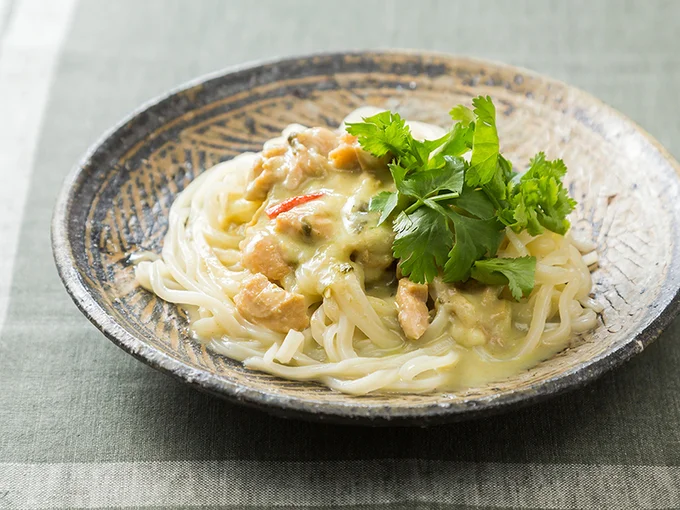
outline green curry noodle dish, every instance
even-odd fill
[[[351,113],[337,129],[292,125],[264,145],[260,153],[246,153],[205,171],[179,194],[172,206],[162,254],[137,257],[136,276],[139,285],[186,310],[192,338],[252,369],[295,380],[315,381],[345,393],[450,391],[484,385],[524,370],[568,347],[572,337],[595,327],[600,306],[590,296],[594,245],[571,239],[568,217],[575,205],[563,183],[567,166],[539,152],[520,174],[500,151],[495,108],[490,97],[476,97],[469,108],[460,104],[451,110],[451,129],[404,119],[399,114],[367,106]]]

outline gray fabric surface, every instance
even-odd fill
[[[0,168],[1,176],[26,181],[20,207],[1,221],[20,223],[16,240],[7,235],[0,242],[17,248],[11,264],[11,284],[0,287],[9,296],[6,317],[0,331],[0,508],[270,507],[429,508],[679,508],[680,500],[680,320],[641,356],[585,389],[521,411],[476,422],[426,429],[365,429],[286,421],[202,395],[139,363],[106,340],[77,310],[65,293],[53,267],[49,239],[49,222],[57,191],[70,168],[103,131],[143,101],[197,75],[249,60],[335,49],[401,47],[429,49],[488,58],[534,69],[588,90],[640,123],[676,155],[680,155],[680,36],[677,30],[680,2],[586,1],[459,2],[441,1],[238,1],[83,0],[67,8],[67,2],[15,0],[6,25],[6,34],[28,8],[70,9],[63,42],[47,79],[46,102],[28,166]],[[0,91],[7,52],[44,50],[0,45]],[[14,150],[5,138],[0,137],[0,152]]]

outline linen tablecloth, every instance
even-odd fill
[[[676,321],[659,340],[631,362],[580,391],[513,413],[478,421],[426,429],[366,429],[281,420],[201,394],[140,363],[107,341],[77,310],[62,287],[53,265],[49,237],[50,216],[61,181],[84,151],[100,134],[138,104],[190,78],[244,61],[325,50],[393,47],[426,49],[489,58],[533,69],[586,89],[637,121],[680,157],[680,1],[416,1],[360,0],[320,1],[0,0],[0,508],[265,508],[269,507],[422,509],[433,508],[680,508],[680,321]]]

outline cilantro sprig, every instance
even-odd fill
[[[535,257],[505,258],[495,257],[507,226],[518,232],[526,230],[532,235],[538,235],[546,229],[563,235],[569,227],[567,216],[576,205],[561,182],[567,170],[562,160],[549,161],[541,151],[531,160],[529,169],[521,175],[513,171],[511,162],[501,155],[496,119],[496,109],[490,97],[479,96],[472,101],[472,109],[460,104],[449,111],[454,124],[449,132],[437,140],[415,140],[404,120],[396,113],[386,111],[347,126],[348,133],[354,135],[363,149],[375,156],[389,158],[388,167],[396,188],[393,192],[384,191],[372,198],[368,209],[380,212],[378,225],[390,220],[395,234],[392,253],[399,259],[402,273],[417,283],[431,282],[438,274],[447,282],[464,281],[471,277],[484,284],[507,285],[515,299],[525,296],[534,288]]]

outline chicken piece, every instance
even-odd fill
[[[452,336],[457,343],[465,347],[471,348],[477,346],[486,344],[488,342],[488,338],[487,334],[483,328],[473,327],[475,328],[468,328],[454,321],[451,325],[451,329],[450,329]]]
[[[384,168],[387,163],[386,158],[376,158],[361,148],[355,136],[346,133],[341,135],[339,145],[328,154],[329,160],[335,169],[350,170],[362,170],[366,171]]]
[[[254,163],[249,176],[245,194],[245,198],[249,200],[264,200],[271,189],[274,185],[281,182],[289,189],[297,189],[306,178],[323,176],[329,167],[327,156],[329,151],[337,145],[337,135],[325,128],[313,128],[289,135],[287,143],[279,142],[266,146]]]
[[[260,273],[266,276],[269,280],[276,281],[282,280],[291,270],[290,266],[286,263],[282,256],[278,242],[269,236],[262,237],[258,236],[250,240],[242,242],[240,247],[242,251],[242,265],[254,273]]]
[[[433,283],[433,295],[436,306],[443,306],[454,312],[465,327],[471,328],[477,324],[477,316],[474,305],[459,292],[453,285],[448,285],[436,277]]]
[[[298,189],[303,182],[309,177],[321,177],[325,175],[329,165],[326,157],[317,153],[316,151],[310,150],[298,143],[292,152],[287,153],[287,163],[285,172],[284,186],[291,190]]]
[[[512,312],[510,303],[506,300],[499,299],[494,307],[493,306],[492,312],[489,316],[489,321],[485,328],[491,336],[491,341],[497,345],[502,346],[504,342],[509,336],[509,332],[512,331]]]
[[[236,307],[243,317],[249,321],[261,325],[278,332],[285,333],[291,330],[302,331],[310,324],[304,297],[299,294],[289,292],[270,282],[263,274],[257,273],[244,280],[239,291],[234,298]]]
[[[359,264],[364,270],[365,283],[368,284],[379,281],[385,282],[385,278],[392,279],[395,275],[394,271],[388,270],[394,262],[392,247],[395,235],[390,224],[383,224],[379,226],[365,228],[361,227],[354,238],[352,243],[348,245],[350,251],[350,260]],[[365,225],[371,225],[365,220],[359,220],[365,222]]]
[[[329,129],[321,127],[305,129],[304,131],[290,136],[307,148],[314,151],[322,156],[327,157],[330,151],[334,149],[338,144],[338,136]]]
[[[283,184],[289,189],[297,189],[306,178],[323,176],[330,167],[327,156],[329,151],[337,145],[337,135],[326,128],[309,128],[291,134],[288,138],[290,149],[288,160],[288,170]]]
[[[296,236],[307,241],[313,241],[325,239],[329,239],[332,235],[334,231],[334,222],[326,213],[318,211],[316,202],[295,207],[295,208],[280,214],[276,218],[276,231],[282,233],[292,236]]]
[[[343,134],[340,138],[340,143],[338,147],[329,152],[328,156],[331,163],[336,169],[353,170],[358,170],[360,167],[357,153],[358,145],[356,137],[348,134]]]
[[[380,252],[369,249],[362,249],[364,250],[359,250],[353,253],[353,258],[366,270],[373,270],[384,271],[391,266],[394,261],[394,258],[391,251],[389,252]]]
[[[363,269],[364,273],[365,283],[368,284],[385,279],[386,274],[386,270],[392,266],[394,259],[390,245],[388,250],[381,250],[379,244],[358,249],[352,252],[350,256],[351,260],[358,263]]]
[[[502,288],[498,286],[487,286],[482,290],[482,295],[481,304],[485,307],[490,307],[496,305],[500,300],[499,295]]]
[[[416,340],[421,337],[429,326],[429,312],[426,304],[428,297],[428,286],[423,284],[417,284],[412,282],[407,278],[403,278],[399,280],[396,301],[398,308],[398,320],[405,334],[408,338]]]
[[[391,265],[394,260],[392,247],[395,235],[391,226],[384,224],[361,231],[362,235],[356,240],[352,254],[354,260],[360,263],[365,267],[385,269]]]
[[[512,329],[512,309],[509,301],[499,297],[501,288],[497,286],[488,286],[482,292],[481,304],[485,310],[487,319],[482,328],[488,333],[493,343],[497,345],[502,346],[505,339],[509,337],[509,333]]]
[[[265,199],[270,189],[279,178],[276,171],[272,169],[270,163],[273,158],[264,158],[260,156],[254,162],[249,174],[248,181],[244,195],[245,199],[253,201],[257,200],[261,201]],[[267,162],[267,168],[264,167]],[[276,156],[280,158],[281,156]]]
[[[288,149],[288,146],[280,143],[279,142],[275,143],[265,142],[265,145],[263,146],[262,155],[263,158],[270,158],[284,155]]]

